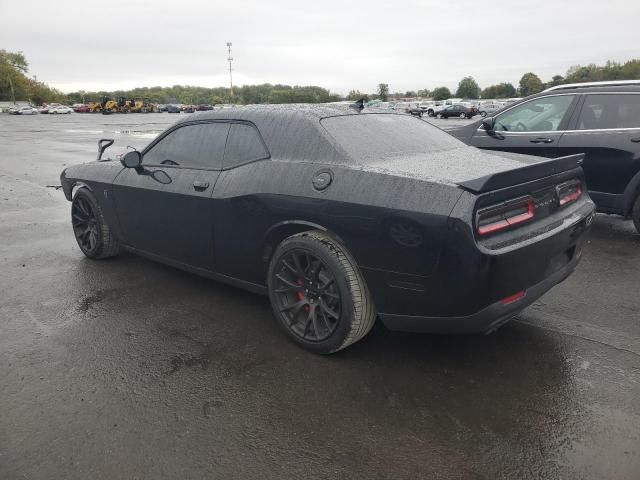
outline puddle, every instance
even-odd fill
[[[117,130],[112,133],[118,134],[138,137],[147,138],[154,138],[163,131],[159,130],[151,130],[147,131],[133,130]]]

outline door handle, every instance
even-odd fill
[[[633,137],[635,138],[631,138],[631,142],[636,143],[640,143],[640,137]]]
[[[534,138],[529,141],[532,143],[542,143],[546,144],[553,143],[554,140],[552,138],[544,137],[537,137],[539,138]]]
[[[196,191],[202,191],[206,190],[209,186],[209,182],[207,181],[197,181],[197,180],[193,182],[193,186]]]

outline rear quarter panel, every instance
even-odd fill
[[[264,254],[265,240],[272,229],[293,222],[303,222],[332,232],[349,250],[367,277],[370,288],[375,287],[377,273],[395,272],[404,275],[430,278],[436,267],[442,244],[446,236],[446,220],[462,191],[455,187],[338,166],[271,160],[267,160],[222,172],[215,189],[214,234],[217,264],[221,273],[259,283],[265,283],[266,265]],[[330,169],[334,178],[329,187],[321,192],[313,188],[312,181],[317,171]]]

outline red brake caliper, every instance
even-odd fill
[[[301,291],[297,291],[296,294],[298,301],[304,300],[305,296],[305,294]],[[303,279],[297,279],[296,283],[301,286],[304,284]],[[304,310],[309,313],[310,308],[311,307],[307,304],[308,305],[304,305]]]

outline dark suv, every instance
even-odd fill
[[[640,233],[640,79],[630,81],[600,82],[560,85],[531,96],[498,111],[481,121],[454,131],[448,132],[469,144],[484,149],[499,150],[550,157],[556,157],[577,153],[585,153],[583,167],[589,192],[597,207],[598,211],[632,218],[636,228]]]

